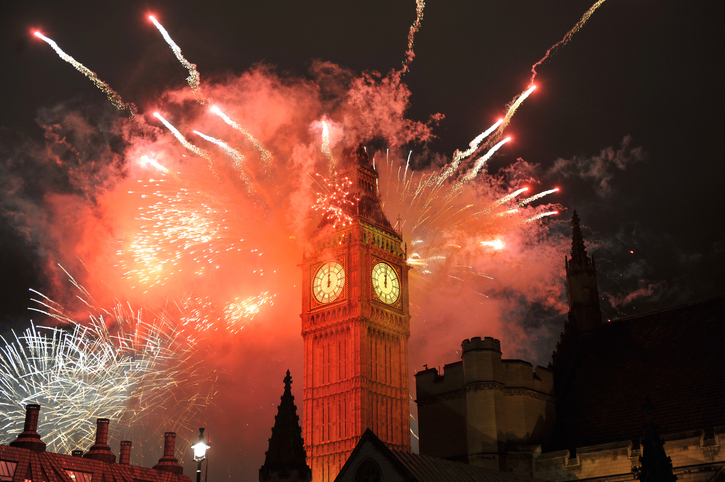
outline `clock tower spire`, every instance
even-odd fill
[[[338,181],[346,177],[358,199],[355,204],[342,206],[348,223],[336,223],[329,216],[323,219],[300,265],[303,273],[301,325],[304,343],[303,434],[313,482],[332,481],[368,427],[391,449],[410,451],[408,368],[409,309],[408,304],[408,269],[402,237],[391,225],[382,210],[377,185],[378,175],[363,148],[344,150]]]

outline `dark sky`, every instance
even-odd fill
[[[722,95],[723,17],[716,2],[607,0],[576,35],[538,70],[537,89],[516,114],[507,132],[515,138],[488,166],[492,171],[522,159],[535,166],[543,189],[556,185],[563,189],[555,200],[566,209],[561,216],[568,219],[573,208],[579,212],[591,253],[597,258],[600,290],[609,301],[603,307],[606,317],[613,318],[688,302],[725,292],[725,225],[723,217]],[[91,102],[104,102],[103,94],[30,32],[37,27],[141,110],[169,87],[182,85],[186,75],[145,15],[155,13],[204,78],[240,72],[261,61],[296,76],[305,75],[312,59],[332,61],[355,71],[397,69],[405,54],[407,30],[415,17],[414,1],[270,1],[3,2],[0,7],[1,59],[0,151],[5,158],[23,138],[42,139],[43,132],[35,121],[39,110],[72,99]],[[405,79],[412,93],[409,117],[423,121],[436,112],[445,114],[430,148],[449,156],[490,125],[504,110],[506,104],[529,84],[531,66],[577,22],[592,3],[586,0],[510,0],[503,2],[459,1],[429,2],[415,45],[416,57]],[[43,288],[43,274],[36,270],[39,254],[23,245],[21,236],[9,227],[11,213],[3,206],[0,237],[3,321],[22,327],[28,287]]]

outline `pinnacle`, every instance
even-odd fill
[[[580,221],[576,211],[574,211],[572,218],[572,246],[571,257],[572,263],[582,266],[586,264],[587,256],[580,227]]]

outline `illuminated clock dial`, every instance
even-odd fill
[[[398,300],[400,293],[400,284],[398,275],[394,268],[386,263],[381,262],[375,265],[372,271],[372,283],[376,294],[380,300],[387,304],[392,304]]]
[[[345,281],[345,273],[342,265],[336,262],[329,262],[322,265],[316,272],[313,282],[313,293],[316,299],[321,303],[328,303],[333,301],[339,296],[343,289]]]

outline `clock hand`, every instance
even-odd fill
[[[387,288],[387,273],[385,273],[384,282],[384,287]]]

